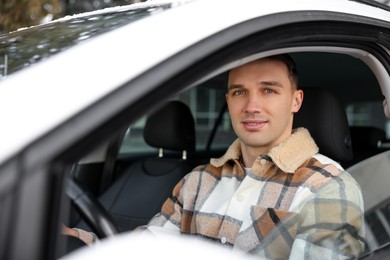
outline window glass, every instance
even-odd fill
[[[223,116],[222,120],[217,129],[217,131],[213,140],[213,142],[211,145],[211,150],[223,150],[227,148],[237,137],[232,127],[230,117],[227,109],[226,109]]]
[[[126,132],[119,151],[119,155],[128,154],[134,152],[140,153],[145,152],[150,152],[156,150],[156,149],[148,145],[145,141],[143,137],[143,132],[142,132],[146,121],[146,117],[142,117],[142,118],[128,128]]]
[[[379,128],[385,130],[387,139],[390,139],[390,121],[386,119],[385,114],[384,116],[383,106],[382,102],[357,102],[347,105],[346,110],[348,121],[350,126],[370,126]]]
[[[225,105],[225,94],[226,90],[224,85],[219,82],[214,83],[211,81],[205,84],[183,91],[172,99],[183,101],[189,107],[195,119],[196,133],[196,149],[199,151],[205,150],[209,141],[210,136],[213,130],[219,116]],[[120,155],[145,152],[157,151],[157,148],[150,147],[145,141],[143,137],[143,129],[146,121],[146,117],[144,117],[131,126],[127,131],[124,140],[120,149]],[[222,121],[218,128],[211,147],[213,149],[227,148],[235,137],[234,132],[231,126],[229,117],[227,111],[225,111]]]

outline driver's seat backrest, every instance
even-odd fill
[[[342,164],[351,160],[352,160],[353,156],[350,132],[346,113],[339,100],[335,96],[323,89],[319,88],[304,88],[304,100],[300,109],[299,112],[294,115],[294,128],[299,127],[303,127],[307,128],[319,148],[320,153]]]
[[[152,217],[161,210],[162,204],[170,195],[174,187],[180,180],[186,174],[192,170],[192,166],[182,156],[195,151],[195,121],[189,108],[184,103],[177,101],[169,101],[160,109],[148,117],[144,129],[144,137],[146,142],[150,145],[164,151],[178,151],[175,157],[169,157],[155,155],[151,157],[138,160],[131,164],[123,173],[120,178],[101,195],[99,199],[103,206],[108,210],[120,232],[131,230],[141,225],[147,224]],[[82,228],[88,228],[84,226],[79,226]]]

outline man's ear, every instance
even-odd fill
[[[303,90],[299,89],[298,89],[293,92],[294,98],[293,96],[292,112],[294,113],[298,112],[302,104],[304,96]]]

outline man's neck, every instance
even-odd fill
[[[256,148],[247,146],[241,143],[242,160],[244,164],[244,166],[248,168],[252,167],[253,164],[257,157],[262,154],[266,154],[268,153],[270,148],[266,147]]]
[[[292,121],[291,124],[291,128],[289,128],[289,131],[285,131],[278,139],[279,140],[275,140],[267,145],[262,146],[258,147],[246,145],[242,141],[241,144],[242,160],[244,163],[245,167],[251,168],[253,164],[256,159],[259,155],[264,155],[268,154],[271,149],[279,144],[283,141],[287,139],[292,133]]]

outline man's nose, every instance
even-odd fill
[[[262,103],[259,96],[258,95],[250,94],[252,95],[248,95],[247,102],[245,108],[245,112],[248,113],[260,113],[261,111],[261,103]]]

